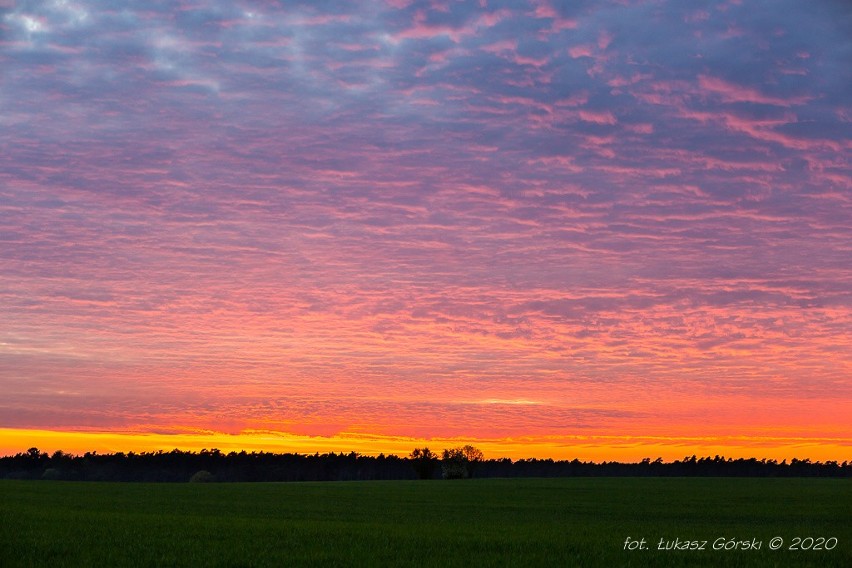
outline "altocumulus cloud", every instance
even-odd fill
[[[849,433],[839,411],[850,399],[850,191],[852,11],[841,2],[548,2],[544,1],[186,2],[5,1],[0,4],[0,384],[0,426],[28,428],[253,428],[305,433],[366,432],[406,436],[501,436],[684,431],[700,415],[707,430],[748,434],[778,427],[813,436]]]

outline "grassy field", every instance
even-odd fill
[[[0,566],[348,566],[746,566],[852,567],[852,483],[840,479],[613,478],[297,483],[283,484],[157,484],[0,481]],[[661,541],[706,541],[705,550],[683,551],[655,550]],[[713,550],[715,541],[737,541],[762,542],[760,550]],[[788,550],[796,537],[827,538],[822,550]],[[644,539],[648,550],[624,550],[626,538]],[[780,537],[785,541],[781,550],[769,550],[771,538]]]

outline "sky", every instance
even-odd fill
[[[476,444],[489,456],[633,460],[717,454],[738,457],[852,460],[852,6],[841,0],[722,1],[370,0],[360,1],[0,1],[0,455],[38,448],[76,452],[205,447],[407,454],[413,447]]]

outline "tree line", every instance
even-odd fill
[[[647,458],[634,463],[541,459],[485,459],[482,452],[473,446],[446,449],[439,454],[427,448],[416,448],[407,456],[386,455],[368,456],[354,452],[344,453],[307,454],[234,451],[227,453],[214,449],[195,452],[181,450],[100,454],[96,452],[74,455],[59,451],[49,454],[33,448],[13,456],[0,457],[0,478],[81,481],[193,482],[208,481],[232,482],[251,481],[337,481],[360,480],[451,479],[478,477],[662,476],[811,477],[852,477],[852,462],[813,462],[809,459],[775,460],[692,456],[670,462]]]

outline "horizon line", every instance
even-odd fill
[[[758,452],[762,459],[788,460],[805,457],[819,462],[852,460],[852,440],[845,438],[818,437],[720,436],[693,437],[624,435],[591,435],[531,436],[507,438],[475,438],[447,437],[419,438],[344,432],[329,436],[312,436],[273,431],[245,430],[235,433],[205,431],[164,433],[160,432],[70,431],[31,429],[0,428],[0,456],[13,456],[30,448],[44,448],[49,454],[59,450],[73,454],[80,452],[123,453],[157,451],[217,449],[225,453],[232,451],[294,453],[307,455],[354,451],[363,456],[394,455],[408,455],[413,448],[427,446],[455,447],[470,444],[482,450],[489,459],[578,459],[582,461],[636,461],[661,458],[667,461],[695,455],[751,459]]]

